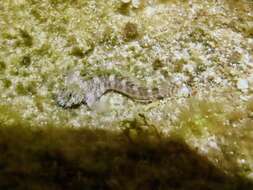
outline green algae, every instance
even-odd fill
[[[2,81],[4,88],[7,88],[11,87],[12,83],[10,80],[6,79],[2,79],[1,81]]]
[[[133,40],[135,39],[139,36],[138,27],[135,23],[127,22],[129,23],[126,23],[123,29],[123,35],[127,42],[129,40]]]
[[[0,72],[4,72],[4,71],[6,68],[6,64],[2,61],[0,61]]]

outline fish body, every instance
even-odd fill
[[[141,86],[140,84],[137,84],[124,77],[119,77],[115,75],[95,77],[89,80],[85,80],[78,74],[73,74],[66,78],[65,83],[65,88],[60,91],[57,95],[57,99],[56,100],[58,105],[64,108],[72,108],[87,103],[88,107],[92,107],[94,103],[98,101],[104,94],[111,91],[119,93],[124,95],[136,101],[145,103],[149,103],[155,100],[161,99],[170,95],[173,89],[168,85],[164,85],[156,87]]]

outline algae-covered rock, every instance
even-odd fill
[[[209,184],[207,179],[203,184],[197,177],[193,183],[202,189],[215,189],[217,182],[224,189],[231,187],[226,185],[235,179],[242,179],[243,183],[253,178],[252,124],[253,112],[252,100],[253,46],[252,34],[253,6],[252,1],[199,0],[187,1],[161,0],[138,1],[134,0],[104,0],[94,1],[71,0],[17,1],[12,0],[0,2],[0,122],[3,139],[0,149],[9,157],[13,152],[9,153],[8,143],[8,132],[13,135],[13,148],[18,144],[19,136],[28,135],[21,140],[25,145],[21,147],[20,160],[25,165],[27,159],[33,162],[32,158],[24,156],[30,151],[37,155],[42,150],[43,159],[36,162],[30,167],[19,168],[14,164],[5,170],[5,176],[19,176],[26,176],[25,171],[32,177],[34,172],[43,174],[46,180],[59,179],[64,181],[71,176],[71,185],[65,187],[77,188],[79,184],[89,184],[88,189],[120,189],[126,178],[128,189],[153,189],[158,186],[163,190],[168,182],[172,189],[181,188],[179,178],[175,177],[171,182],[169,173],[180,175],[187,171],[184,179],[193,179],[187,175],[198,162],[206,164],[197,166],[209,177],[209,166],[215,174]],[[69,87],[64,79],[72,73],[80,73],[80,81],[95,81],[96,77],[111,76],[129,79],[134,85],[129,85],[128,96],[123,95],[114,90],[101,94],[94,107],[90,108],[84,104],[84,95],[78,86]],[[141,91],[141,87],[147,87],[157,92],[171,92],[169,96],[143,103],[131,98],[134,94]],[[64,97],[67,101],[78,92],[76,103],[81,106],[73,108],[61,107],[57,103],[57,93],[67,85],[68,89]],[[127,168],[135,168],[122,179],[114,177]],[[177,157],[182,163],[185,159],[187,165],[176,163],[180,170],[169,167]],[[90,128],[84,141],[76,136],[84,130],[82,127]],[[101,186],[96,186],[94,181],[88,176],[99,176]],[[40,165],[49,159],[50,171],[46,171]],[[19,126],[30,127],[28,131],[15,132]],[[223,185],[215,180],[220,177],[227,182]],[[117,89],[125,85],[123,80],[116,85]],[[193,182],[188,181],[186,187],[191,189]],[[113,136],[110,131],[118,131],[120,135]],[[104,179],[108,171],[111,175],[109,180]],[[111,134],[113,140],[121,142],[117,145],[110,140]],[[33,142],[39,139],[38,146],[33,147]],[[68,145],[66,150],[62,137]],[[81,162],[83,157],[87,157],[87,161]],[[232,183],[235,190],[240,188]],[[102,133],[101,139],[95,135]],[[160,170],[164,164],[166,171]],[[166,142],[172,138],[174,143]],[[170,162],[166,162],[168,153]],[[94,86],[101,88],[101,83]],[[45,129],[41,136],[40,129]],[[138,175],[143,177],[138,182]],[[70,137],[66,131],[71,130]],[[102,132],[95,129],[105,129]],[[136,179],[132,184],[130,179]],[[70,130],[63,127],[75,128]],[[55,169],[60,172],[54,174]],[[49,172],[50,179],[46,178]],[[95,162],[94,157],[100,161]]]

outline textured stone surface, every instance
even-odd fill
[[[0,8],[0,92],[0,123],[6,125],[25,122],[33,126],[45,126],[49,125],[78,127],[85,126],[111,129],[115,130],[121,128],[122,122],[134,120],[140,113],[148,119],[150,124],[170,136],[175,131],[186,139],[186,142],[204,154],[208,154],[211,160],[218,165],[226,158],[233,158],[243,171],[243,175],[252,176],[252,118],[252,95],[253,51],[252,28],[253,12],[252,1],[244,0],[240,1],[210,0],[176,1],[154,0],[124,3],[117,0],[85,1],[57,1],[45,0],[40,2],[34,1],[1,1]],[[75,109],[63,109],[58,106],[55,100],[59,90],[64,89],[64,79],[71,73],[80,72],[82,80],[87,81],[106,75],[124,76],[135,84],[146,87],[152,86],[157,87],[171,80],[175,86],[175,93],[161,100],[153,101],[149,104],[141,104],[117,93],[107,93],[98,101],[95,109],[89,109],[85,106],[81,106]],[[83,100],[83,96],[77,91],[77,103]],[[75,77],[70,80],[75,81]]]

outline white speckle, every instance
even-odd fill
[[[139,1],[141,0],[132,0],[132,4],[134,8],[139,8],[141,2]]]
[[[132,0],[120,0],[124,3],[128,3]]]
[[[76,120],[75,121],[74,119],[70,121],[70,125],[74,126],[75,127],[81,127],[81,125],[80,121]]]
[[[152,89],[150,87],[147,92],[148,92],[148,96],[152,97],[150,96],[154,95],[152,93]]]
[[[217,144],[216,139],[214,136],[209,137],[207,138],[209,147],[214,149],[218,150],[219,148]]]
[[[195,67],[191,64],[187,64],[183,66],[183,71],[185,71],[191,74],[193,74],[195,71]]]
[[[242,91],[244,92],[248,90],[249,86],[248,81],[247,79],[239,79],[237,83],[237,88]]]
[[[174,74],[172,77],[171,82],[176,85],[178,86],[182,85],[182,84],[186,79],[184,75],[182,74]]]
[[[184,85],[181,89],[180,88],[178,93],[180,95],[178,96],[187,97],[190,95],[190,89],[186,86]]]
[[[217,140],[215,136],[211,136],[206,138],[201,139],[201,145],[200,149],[203,153],[207,153],[211,150],[214,150],[219,151],[220,149],[217,143]],[[200,143],[199,141],[198,143]]]
[[[240,164],[245,164],[246,160],[244,159],[239,159],[236,161]]]
[[[217,76],[214,81],[216,84],[219,84],[223,81],[221,77]]]
[[[151,16],[155,15],[156,13],[156,11],[157,9],[153,7],[147,7],[145,11],[146,15],[150,17]]]

